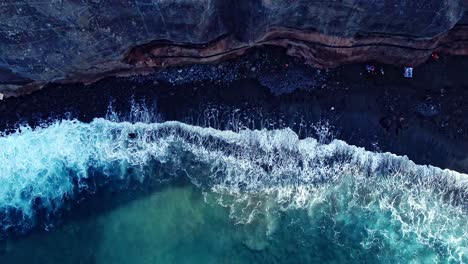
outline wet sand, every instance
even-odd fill
[[[157,74],[121,78],[111,77],[87,86],[80,84],[50,84],[43,89],[30,95],[0,101],[0,129],[7,132],[17,128],[19,124],[40,125],[62,118],[75,118],[87,122],[96,117],[105,117],[110,101],[119,112],[129,112],[131,99],[154,107],[163,120],[176,120],[203,126],[214,126],[221,129],[236,129],[232,124],[233,118],[252,129],[290,127],[302,137],[314,136],[314,127],[319,122],[327,122],[335,137],[370,150],[389,152],[407,156],[418,164],[429,164],[468,173],[468,59],[461,57],[451,57],[429,62],[414,69],[414,79],[404,79],[402,68],[385,65],[376,65],[384,68],[385,75],[367,75],[363,64],[348,65],[325,71],[312,68],[295,59],[285,56],[281,49],[269,48],[254,51],[246,56],[216,65],[191,65],[167,69]]]

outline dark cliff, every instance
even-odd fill
[[[303,58],[308,62],[319,67],[333,67],[341,64],[359,61],[372,60],[395,64],[417,64],[422,62],[434,51],[460,55],[468,55],[468,23],[464,13],[468,4],[466,0],[386,0],[382,1],[352,0],[309,1],[303,0],[117,0],[113,1],[93,0],[70,0],[39,2],[20,0],[0,3],[0,84],[0,92],[26,83],[70,79],[91,79],[103,74],[143,71],[154,67],[193,62],[212,62],[228,57],[240,55],[251,47],[262,45],[284,46],[289,54]]]

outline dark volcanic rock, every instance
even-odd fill
[[[204,46],[208,43],[219,43],[215,46],[209,46],[212,52],[196,48],[192,53],[201,58],[208,56],[217,59],[213,52],[231,52],[262,43],[288,47],[292,39],[305,32],[314,36],[298,37],[302,41],[313,42],[317,45],[357,46],[351,39],[374,36],[371,46],[393,37],[400,38],[410,47],[413,39],[432,39],[449,31],[462,17],[464,9],[462,0],[428,0],[424,1],[402,0],[384,0],[380,1],[352,0],[307,1],[303,0],[119,0],[112,1],[94,0],[29,1],[22,0],[0,2],[0,68],[8,70],[9,74],[0,78],[3,83],[14,82],[22,80],[48,81],[73,77],[79,79],[85,74],[94,74],[130,68],[135,65],[152,66],[164,66],[162,62],[149,59],[155,49],[139,51],[143,59],[132,53],[130,58],[124,56],[132,47],[158,40],[157,45],[167,47],[156,53],[171,56],[188,56],[185,51],[179,52],[175,43],[193,44]],[[294,42],[290,54],[301,56],[323,66],[335,66],[326,63],[324,58],[315,59],[314,49],[300,49],[302,44]],[[355,54],[367,51],[362,49],[348,53],[348,60],[337,59],[337,64],[367,58]],[[438,45],[424,46],[425,52],[418,56],[424,56]],[[333,61],[336,53],[326,54],[326,60]],[[408,54],[398,49],[393,56],[399,52],[402,58]],[[187,62],[176,60],[165,64]],[[271,41],[276,37],[284,41]],[[215,42],[221,39],[225,42]]]
[[[255,20],[248,21],[245,28],[245,32],[255,32],[257,36],[268,31],[272,27],[279,27],[294,28],[318,31],[325,34],[346,37],[352,37],[359,33],[378,33],[404,35],[420,37],[433,37],[450,29],[457,23],[462,14],[462,1],[447,0],[427,1],[399,0],[372,1],[366,0],[294,1],[262,0],[261,4],[254,0],[244,8],[250,10]],[[244,15],[239,13],[238,18]]]

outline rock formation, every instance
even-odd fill
[[[61,80],[92,80],[102,75],[132,73],[150,70],[154,67],[196,62],[213,62],[242,54],[250,48],[262,45],[283,46],[289,54],[301,57],[318,67],[332,67],[347,63],[370,60],[401,65],[415,65],[425,61],[433,51],[450,54],[468,55],[468,16],[463,14],[468,8],[468,0],[381,0],[377,1],[361,0],[138,0],[117,0],[113,1],[95,0],[54,0],[35,2],[24,0],[0,2],[0,85],[0,92],[7,90],[13,91],[20,85]]]

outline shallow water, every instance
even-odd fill
[[[429,263],[443,260],[444,250],[421,245],[413,235],[402,235],[397,232],[387,219],[376,217],[377,212],[342,212],[333,220],[326,215],[335,210],[328,205],[322,204],[306,210],[294,210],[269,214],[259,214],[251,223],[239,224],[229,215],[229,209],[221,206],[191,186],[166,189],[130,203],[98,216],[72,222],[48,233],[37,233],[25,239],[7,241],[2,259],[7,263],[253,263],[309,263],[319,262],[336,263],[377,262],[394,263],[404,260],[408,263]],[[367,226],[379,225],[382,230],[366,230]],[[395,237],[385,238],[382,234],[390,234]]]
[[[434,262],[463,263],[468,261],[468,202],[468,175],[434,167],[417,165],[407,158],[387,153],[377,153],[349,145],[344,141],[328,139],[326,130],[318,140],[312,138],[300,139],[291,129],[223,131],[173,122],[131,123],[111,118],[94,120],[90,123],[66,120],[60,121],[43,128],[22,127],[20,131],[0,138],[1,154],[0,222],[4,236],[0,251],[1,263],[316,263],[429,263]],[[91,210],[81,216],[84,207],[104,203],[99,210]],[[16,237],[12,235],[31,231],[29,235]],[[69,206],[74,214],[64,214]],[[130,198],[120,198],[130,193],[135,194]],[[63,223],[56,221],[64,216]]]

